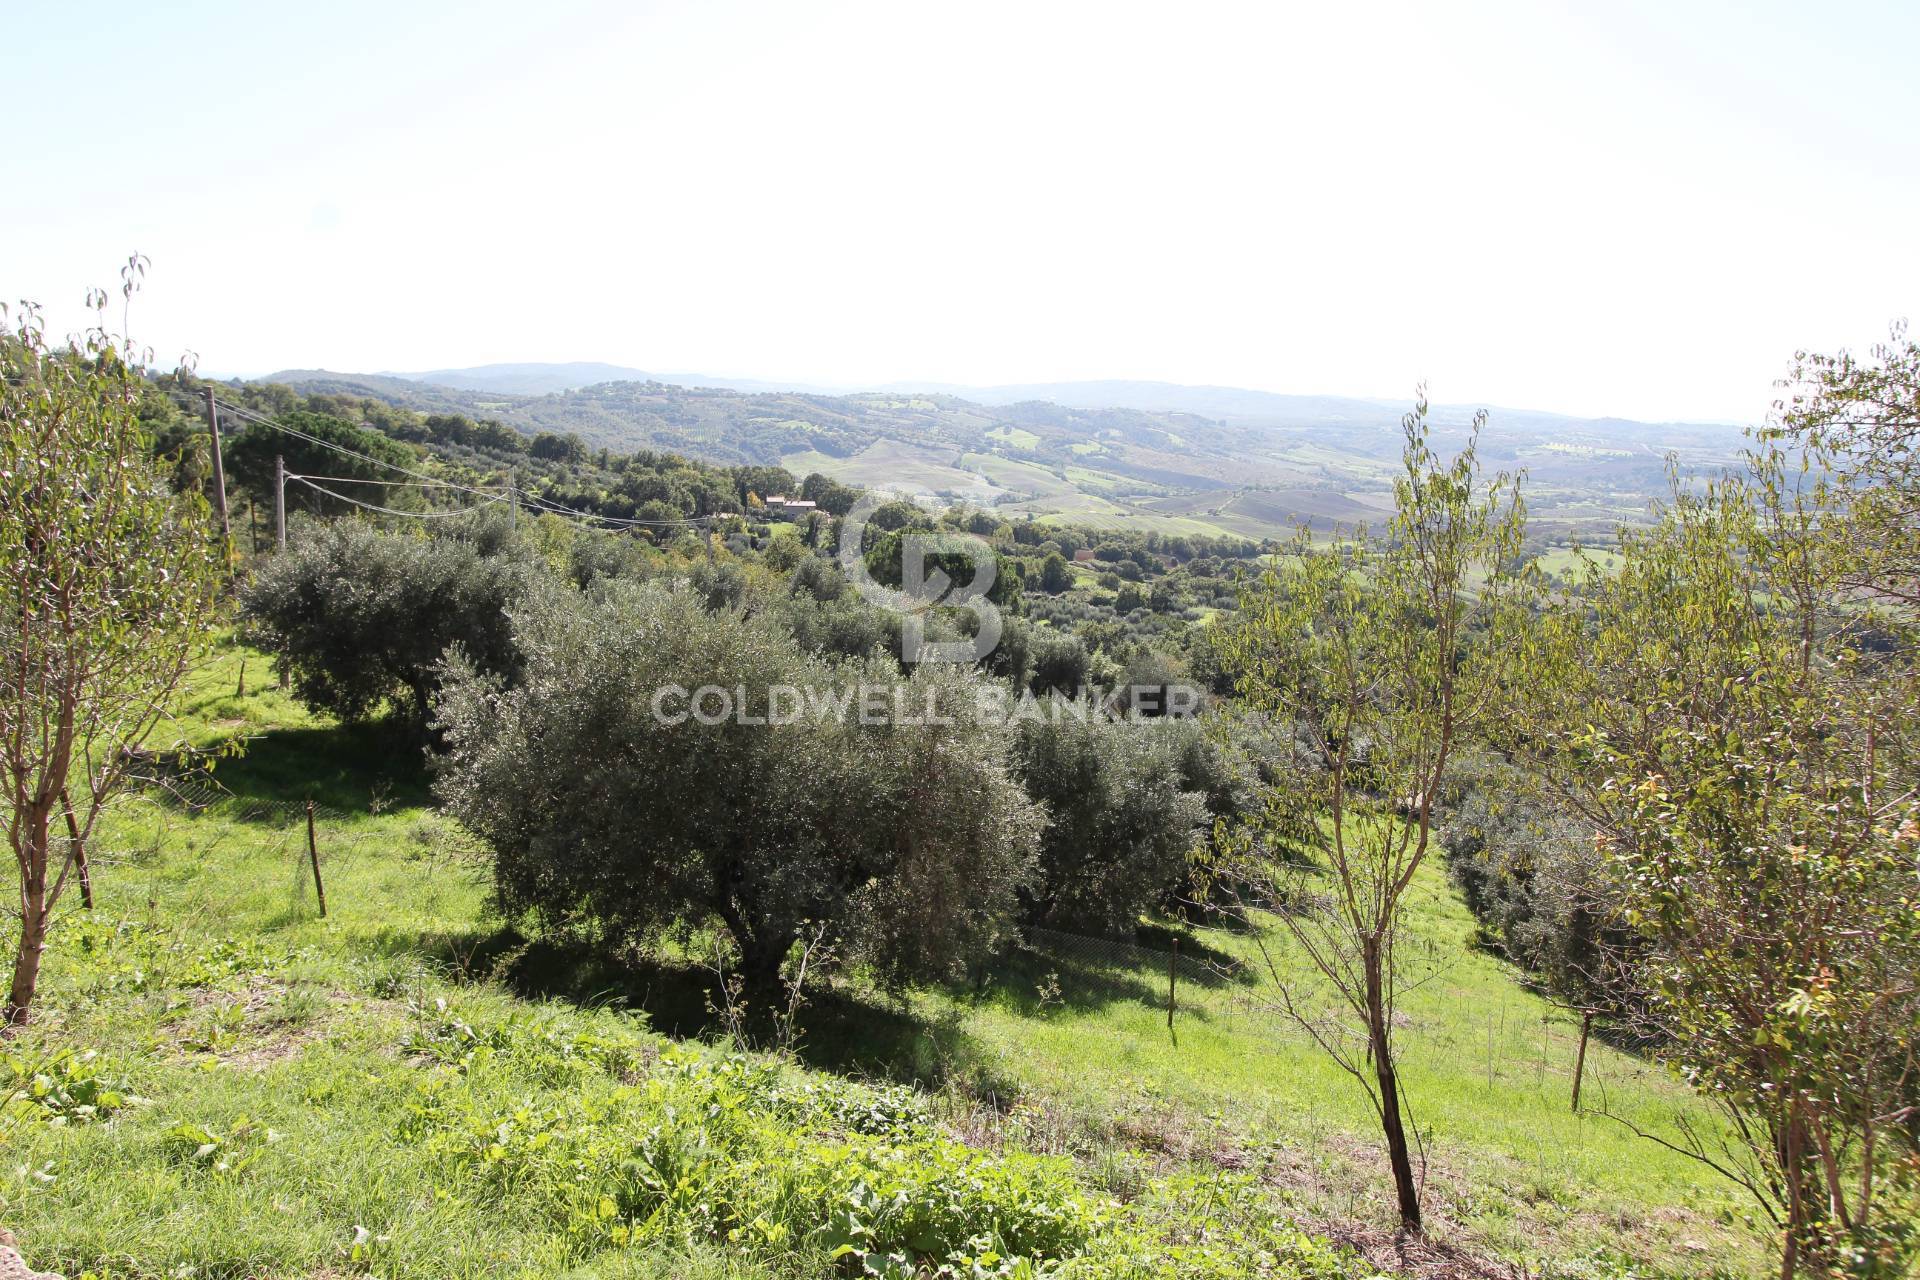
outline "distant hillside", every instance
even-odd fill
[[[832,394],[840,389],[749,379],[736,379],[698,374],[655,373],[629,367],[596,362],[509,363],[411,373],[380,375],[462,390],[532,396],[572,390],[600,383],[622,381],[657,382],[679,386],[715,388],[748,392],[802,391]]]
[[[1404,405],[1377,401],[1136,382],[1044,384],[976,390],[971,398],[931,389],[842,394],[690,385],[609,364],[499,365],[404,376],[289,369],[268,379],[318,391],[370,396],[422,411],[497,420],[526,433],[573,433],[594,447],[662,449],[723,463],[773,464],[938,501],[965,501],[1082,524],[1261,537],[1282,535],[1304,520],[1322,528],[1378,521],[1389,508]],[[1543,533],[1599,532],[1640,516],[1665,489],[1665,456],[1673,452],[1685,466],[1712,471],[1736,457],[1743,441],[1738,428],[1709,424],[1659,424],[1504,410],[1494,412],[1481,446],[1491,468],[1527,469],[1529,504]],[[1436,405],[1431,415],[1443,446],[1463,441],[1472,408]],[[583,384],[576,380],[610,372],[621,376]]]
[[[993,406],[1034,400],[1081,408],[1115,407],[1154,412],[1192,414],[1225,422],[1306,425],[1333,425],[1345,422],[1375,422],[1386,412],[1396,420],[1406,407],[1401,403],[1338,397],[1282,394],[1241,388],[1191,385],[1149,381],[1103,380],[974,387],[936,384],[902,384],[889,390],[916,390],[953,395]]]
[[[446,369],[414,373],[395,373],[387,376],[416,382],[426,382],[462,390],[528,396],[568,390],[600,382],[653,380],[651,375],[641,370],[597,362],[574,362],[562,364],[530,363],[493,364],[459,369]]]

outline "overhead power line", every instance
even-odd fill
[[[504,501],[504,497],[495,497],[465,508],[435,511],[411,511],[396,509],[352,498],[316,483],[310,477],[288,474],[286,478],[351,506],[388,515],[419,519],[428,519],[464,516],[479,512],[494,503]]]
[[[481,498],[482,502],[458,512],[428,513],[434,516],[472,513],[494,502],[509,501],[541,513],[590,522],[613,529],[640,527],[711,527],[714,516],[696,516],[655,520],[613,517],[578,510],[516,488],[507,493],[483,489],[432,476],[342,445],[255,411],[217,399],[219,407],[247,421],[283,433],[331,452],[404,475],[419,483],[416,487],[446,487]],[[286,477],[353,505],[400,516],[420,516],[424,513],[402,511],[367,503],[336,494],[312,482],[316,478],[290,474]],[[316,477],[338,483],[381,484],[399,488],[406,482],[342,477]]]
[[[295,475],[289,472],[289,479],[314,480],[342,484],[375,485],[387,488],[416,488],[420,489],[443,488],[456,488],[464,491],[464,487],[447,481],[414,481],[316,475],[308,474]]]
[[[315,435],[294,426],[241,407],[218,401],[221,408],[232,412],[246,420],[281,432],[328,450],[372,465],[389,469],[414,479],[457,489],[482,497],[497,496],[489,491],[438,478],[362,452]]]

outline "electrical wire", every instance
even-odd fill
[[[375,485],[390,488],[413,488],[424,489],[448,487],[460,489],[465,488],[447,481],[417,481],[374,479],[359,477],[342,477],[306,474],[296,474],[289,471],[286,478],[293,479],[325,481],[331,483],[367,485]]]
[[[289,435],[333,452],[376,466],[384,467],[422,482],[421,487],[448,487],[482,498],[482,502],[457,514],[480,510],[489,503],[509,500],[539,512],[599,523],[614,528],[651,527],[712,527],[713,516],[657,520],[611,517],[577,510],[519,489],[512,490],[512,497],[430,476],[330,441],[246,408],[216,399],[217,406],[245,420]],[[340,501],[397,515],[412,516],[421,514],[394,510],[328,493]],[[388,483],[398,487],[402,482],[321,477],[365,484]],[[300,481],[322,492],[328,492],[305,477],[290,474],[286,478]]]
[[[437,478],[358,451],[249,410],[217,400],[215,404],[246,420],[284,433],[333,452],[376,466],[384,467],[415,479],[454,488],[482,497],[493,497],[488,491]]]
[[[326,488],[303,476],[289,475],[285,478],[294,481],[325,495],[352,506],[393,516],[421,519],[448,518],[470,515],[480,511],[493,503],[506,500],[500,497],[494,497],[470,507],[453,510],[425,512],[400,510],[355,499]]]

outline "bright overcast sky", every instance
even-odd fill
[[[133,327],[166,360],[191,347],[207,371],[420,369],[508,360],[603,360],[652,369],[856,384],[1139,378],[1397,398],[1426,378],[1438,399],[1653,418],[1755,419],[1794,349],[1868,345],[1920,300],[1920,5],[1787,3],[1429,4],[808,3],[346,2],[294,5],[108,3],[9,5],[0,34],[12,156],[0,197],[0,296],[40,299],[64,327],[81,293],[137,248],[154,266]]]

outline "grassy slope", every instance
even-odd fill
[[[1594,1039],[1588,1050],[1582,1115],[1568,1106],[1578,1024],[1523,986],[1513,968],[1472,946],[1474,922],[1431,863],[1418,880],[1410,947],[1420,985],[1400,1002],[1403,1079],[1432,1160],[1429,1212],[1443,1238],[1535,1265],[1569,1257],[1623,1257],[1691,1271],[1719,1263],[1754,1272],[1765,1265],[1748,1229],[1734,1226],[1745,1206],[1698,1164],[1636,1137],[1599,1108],[1671,1137],[1676,1115],[1715,1127],[1686,1089],[1643,1060]],[[1184,965],[1174,1032],[1166,1027],[1167,971],[1164,957],[1125,948],[1063,943],[1030,955],[977,1002],[931,993],[917,1002],[928,1020],[951,1019],[995,1073],[1086,1117],[1118,1115],[1120,1127],[1178,1147],[1224,1148],[1272,1167],[1274,1178],[1290,1187],[1289,1205],[1310,1218],[1335,1223],[1357,1215],[1385,1228],[1392,1197],[1370,1107],[1358,1085],[1276,1010],[1265,981],[1197,985]],[[1206,930],[1201,939],[1220,953],[1259,961],[1248,939]],[[1277,929],[1268,937],[1292,982],[1307,971]]]
[[[16,1044],[18,1059],[45,1067],[58,1045],[87,1045],[109,1078],[146,1099],[105,1123],[48,1124],[15,1115],[1,1130],[0,1220],[19,1233],[35,1265],[121,1276],[805,1275],[822,1270],[822,1252],[764,1239],[725,1243],[694,1232],[636,1248],[584,1247],[556,1216],[566,1192],[504,1161],[489,1181],[426,1141],[403,1141],[428,1089],[507,1125],[596,1095],[643,1127],[662,1087],[536,1056],[446,1060],[402,1048],[458,1024],[538,1027],[537,1043],[579,1037],[641,1042],[650,1061],[669,1044],[609,1006],[622,995],[666,1030],[707,1030],[699,975],[667,966],[617,977],[534,953],[501,955],[480,871],[428,809],[417,772],[378,737],[321,725],[261,682],[266,664],[253,654],[248,697],[232,696],[240,656],[228,651],[197,683],[181,724],[200,741],[229,728],[257,733],[246,757],[219,767],[236,799],[198,817],[143,802],[126,807],[98,845],[100,911],[85,919],[71,905],[51,955],[41,1025]],[[980,994],[922,991],[904,1008],[852,988],[822,993],[803,1053],[815,1066],[938,1083],[932,1107],[978,1147],[1073,1155],[1085,1196],[1128,1201],[1131,1225],[1101,1238],[1106,1260],[1175,1270],[1165,1242],[1182,1222],[1192,1245],[1251,1262],[1257,1247],[1282,1260],[1270,1274],[1332,1275],[1347,1269],[1283,1227],[1287,1215],[1363,1229],[1385,1205],[1364,1101],[1312,1048],[1249,1011],[1244,993],[1184,986],[1176,1045],[1164,1027],[1164,970],[1152,954],[1071,950],[1010,964]],[[1419,930],[1449,962],[1407,1006],[1408,1080],[1434,1155],[1441,1235],[1519,1257],[1568,1259],[1614,1246],[1677,1271],[1758,1266],[1749,1243],[1709,1221],[1724,1200],[1686,1165],[1600,1121],[1565,1114],[1566,1029],[1540,1054],[1543,1006],[1501,965],[1465,947],[1470,922],[1435,877],[1424,884]],[[1596,1046],[1588,1086],[1643,1119],[1687,1099],[1627,1056]],[[297,804],[310,795],[320,803],[330,917],[315,913]],[[537,1005],[523,993],[542,985],[569,990],[577,1002]],[[778,1142],[808,1144],[762,1119]],[[351,1255],[362,1226],[373,1256]]]
[[[1265,1256],[1273,1276],[1328,1280],[1367,1274],[1363,1263],[1278,1221],[1255,1181],[1210,1182],[1219,1202],[1194,1233],[1180,1176],[1128,1188],[1128,1204],[1068,1160],[1027,1154],[1002,1118],[963,1104],[969,1146],[937,1114],[940,1100],[666,1038],[606,998],[536,1002],[485,975],[528,967],[485,914],[485,873],[428,807],[413,755],[379,737],[317,723],[262,681],[265,661],[249,654],[253,690],[234,696],[241,654],[228,650],[194,682],[179,727],[191,741],[248,733],[251,749],[216,774],[233,796],[196,815],[140,798],[123,805],[94,845],[98,910],[68,904],[51,949],[36,1023],[8,1046],[0,1120],[0,1215],[36,1266],[102,1277],[805,1277],[849,1274],[829,1254],[851,1211],[881,1245],[994,1230],[1036,1256],[1077,1256],[1088,1278],[1239,1274],[1242,1258]],[[304,800],[316,799],[329,916],[320,918],[305,855]],[[697,975],[679,975],[677,997],[700,1001]]]

